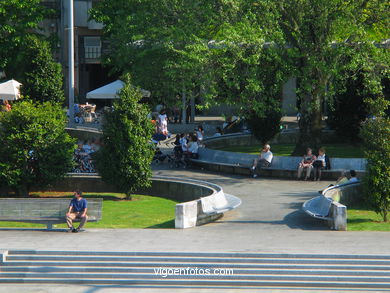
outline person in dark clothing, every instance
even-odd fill
[[[77,190],[74,194],[74,198],[71,200],[68,211],[66,214],[66,219],[69,230],[68,232],[78,233],[84,226],[87,221],[88,217],[87,215],[88,205],[87,200],[82,197],[82,192]],[[80,224],[78,228],[74,228],[73,223],[74,219],[78,219],[80,220]]]

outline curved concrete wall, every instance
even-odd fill
[[[175,228],[188,228],[193,227],[211,222],[223,216],[223,212],[233,209],[242,203],[239,199],[231,195],[225,195],[221,187],[215,184],[203,181],[162,176],[154,176],[152,179],[152,184],[150,188],[140,190],[134,193],[149,195],[171,199],[181,203],[176,204],[175,213]],[[86,175],[73,173],[60,182],[56,184],[53,190],[60,192],[72,191],[78,189],[84,192],[119,192],[115,187],[102,181],[100,176],[96,174]],[[233,200],[231,206],[229,200]]]

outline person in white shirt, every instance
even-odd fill
[[[271,165],[273,157],[273,153],[270,150],[271,148],[269,144],[265,144],[258,158],[253,161],[253,164],[251,168],[251,173],[253,178],[256,178],[258,175],[257,168],[259,167],[261,168],[268,167]]]
[[[165,109],[164,111],[163,109],[158,116],[158,132],[166,136],[167,134],[168,136],[168,120]]]
[[[314,181],[319,181],[321,180],[322,170],[326,169],[330,169],[330,167],[328,163],[329,159],[326,154],[324,148],[320,148],[318,151],[318,155],[316,159],[313,164],[314,172]]]

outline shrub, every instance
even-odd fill
[[[367,159],[367,174],[364,180],[365,186],[365,192],[367,200],[378,214],[380,214],[385,222],[388,221],[388,214],[390,207],[390,118],[379,118],[375,119],[371,119],[365,122],[361,132],[364,142],[365,152],[365,156]]]
[[[10,112],[0,112],[0,182],[4,185],[14,190],[18,196],[27,196],[32,187],[42,188],[46,187],[64,177],[69,170],[71,170],[73,163],[73,153],[76,142],[65,132],[66,118],[65,114],[61,108],[48,102],[37,105],[30,101],[24,101],[15,104]]]
[[[121,97],[115,101],[113,111],[105,114],[105,118],[103,126],[103,145],[100,151],[96,153],[98,170],[101,175],[103,180],[116,186],[119,190],[127,195],[127,198],[131,198],[131,193],[142,188],[149,186],[151,174],[151,163],[154,152],[150,143],[153,132],[153,127],[148,115],[148,110],[146,106],[140,103],[142,96],[139,90],[133,87],[130,83],[130,77],[125,77],[126,83],[119,95]]]

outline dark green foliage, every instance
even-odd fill
[[[43,18],[45,14],[45,8],[40,4],[41,0],[5,0],[0,2],[0,68],[2,68],[10,62],[12,62],[12,58],[14,51],[31,31],[33,29],[37,28],[39,23]]]
[[[378,118],[366,121],[362,129],[362,136],[364,141],[365,151],[365,156],[368,162],[367,167],[367,174],[365,178],[365,192],[367,200],[372,206],[377,213],[381,215],[384,221],[388,221],[388,213],[390,209],[390,127],[390,118]]]
[[[349,78],[345,82],[345,89],[336,93],[334,100],[329,113],[327,122],[330,127],[335,130],[339,137],[346,141],[355,142],[359,141],[361,139],[359,135],[362,123],[368,117],[368,108],[364,101],[365,96],[362,93],[362,88],[363,82],[361,78],[354,79],[349,77],[352,75],[347,75]]]
[[[22,83],[22,95],[29,98],[34,101],[44,102],[49,101],[56,103],[64,103],[65,99],[63,87],[63,76],[61,66],[60,64],[54,61],[48,42],[43,40],[36,36],[31,35],[26,37],[14,53],[13,61],[8,64],[6,68],[6,74]]]
[[[247,114],[246,118],[248,125],[252,131],[253,135],[263,144],[267,143],[277,135],[280,131],[281,120],[282,116],[281,113],[280,108],[276,107],[274,109],[270,108],[270,109],[266,111],[265,115],[261,118],[256,112],[252,111]]]
[[[65,132],[66,119],[65,114],[59,106],[47,102],[42,104],[35,104],[30,101],[24,101],[14,104],[11,112],[0,112],[0,182],[4,185],[12,189],[20,196],[27,196],[29,191],[33,187],[46,187],[62,178],[73,167],[73,153],[76,142]]]
[[[114,102],[114,111],[105,114],[105,120],[103,126],[103,145],[100,151],[96,154],[97,160],[97,168],[103,179],[105,181],[114,185],[129,198],[132,193],[145,187],[149,186],[151,174],[151,163],[154,153],[151,143],[150,143],[153,132],[153,126],[148,116],[148,111],[147,107],[139,102],[142,98],[140,91],[131,85],[129,76],[124,78],[126,83],[120,93],[120,98]]]

